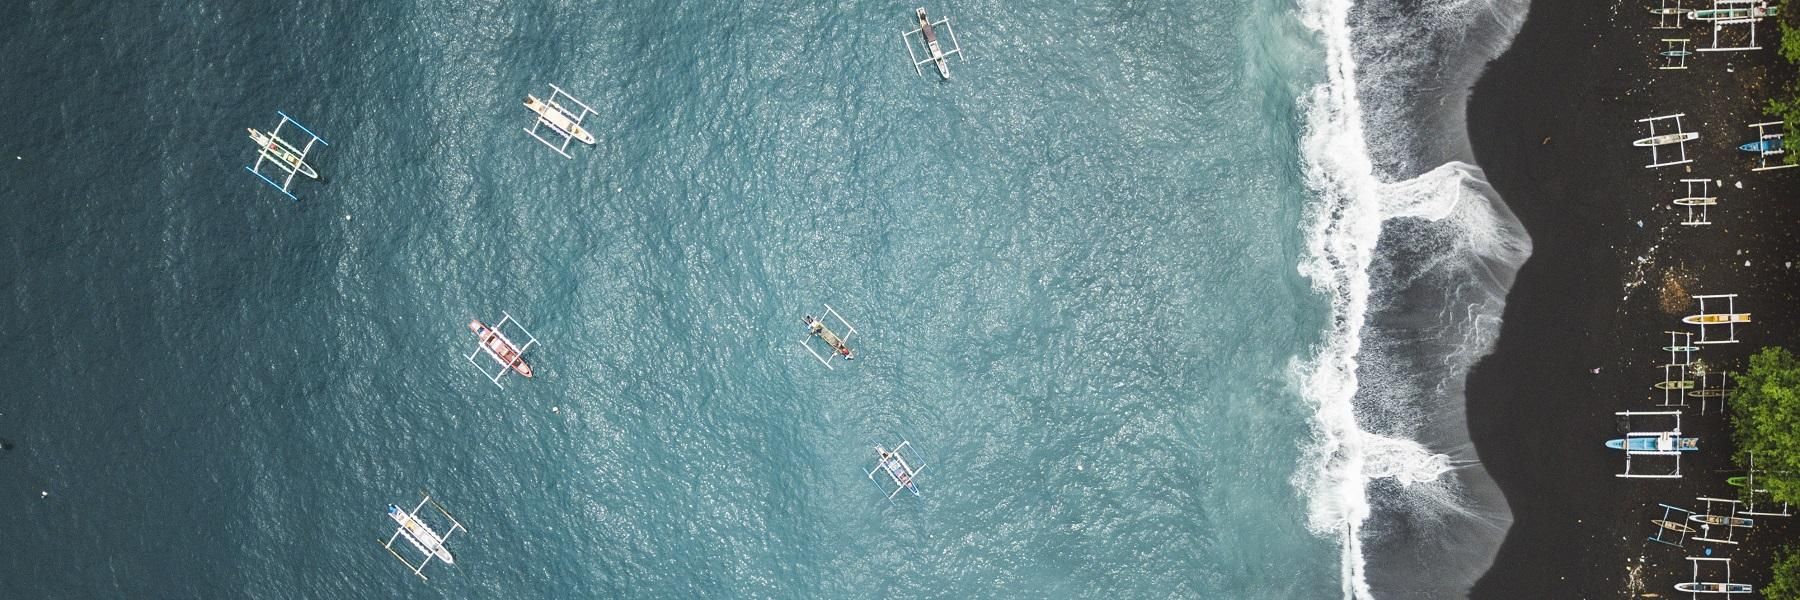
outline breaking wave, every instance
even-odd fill
[[[1530,238],[1471,161],[1463,116],[1467,89],[1485,62],[1503,51],[1524,18],[1525,0],[1364,3],[1342,0],[1301,0],[1303,23],[1316,33],[1325,54],[1325,78],[1302,99],[1306,129],[1300,146],[1307,184],[1316,197],[1305,215],[1305,250],[1299,270],[1329,301],[1332,321],[1314,355],[1294,363],[1291,376],[1313,407],[1313,440],[1294,482],[1309,500],[1309,528],[1342,541],[1341,579],[1345,598],[1462,596],[1491,563],[1512,517],[1497,487],[1475,459],[1464,416],[1463,381],[1472,365],[1492,348],[1508,288],[1530,251]]]

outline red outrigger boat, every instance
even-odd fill
[[[521,350],[495,328],[489,327],[478,320],[471,320],[468,325],[469,329],[478,336],[480,347],[499,363],[528,378],[533,376],[532,369],[523,359]]]

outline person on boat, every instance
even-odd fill
[[[853,360],[853,355],[852,350],[847,346],[839,346],[838,351],[843,356],[845,360]]]

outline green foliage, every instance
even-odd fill
[[[1731,394],[1731,410],[1738,463],[1745,464],[1752,452],[1761,475],[1758,479],[1758,487],[1766,487],[1776,500],[1800,504],[1800,358],[1781,347],[1767,347],[1751,357],[1748,370],[1736,376],[1737,389]]]
[[[1800,84],[1788,86],[1784,93],[1769,100],[1765,112],[1783,121],[1784,129],[1783,145],[1785,150],[1784,161],[1788,164],[1800,164],[1800,137]]]
[[[1761,588],[1763,597],[1772,600],[1800,600],[1800,551],[1793,547],[1783,548],[1773,566],[1770,581]]]
[[[1780,19],[1781,40],[1780,49],[1781,55],[1791,63],[1800,64],[1800,26],[1791,25],[1788,18]]]

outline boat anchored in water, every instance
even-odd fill
[[[902,33],[902,37],[917,72],[922,77],[922,65],[928,62],[933,63],[941,78],[948,81],[951,77],[947,61],[950,56],[963,54],[947,16],[934,22],[928,17],[925,7],[916,8],[915,14],[919,28]],[[935,31],[934,26],[942,25],[950,35],[953,48],[947,52],[943,50]],[[920,35],[926,58],[920,60],[914,52],[912,38],[915,33]]]
[[[454,565],[454,558],[446,545],[449,538],[458,531],[466,531],[465,527],[452,516],[438,503],[431,500],[427,493],[419,504],[410,511],[392,503],[387,506],[387,514],[398,525],[396,531],[383,545],[397,559],[408,565],[414,573],[422,579],[427,579],[422,572],[430,561],[435,559],[449,565]],[[452,525],[441,537],[430,525],[418,518],[420,509],[429,501]],[[418,563],[411,562],[394,549],[394,541],[405,538],[423,557]]]
[[[478,337],[478,347],[467,357],[470,362],[496,385],[500,386],[500,379],[510,372],[529,378],[533,376],[533,370],[523,357],[524,353],[538,343],[537,339],[503,311],[503,320],[491,327],[476,319],[470,321],[467,328]],[[522,346],[517,344],[503,332],[509,322],[521,333],[526,341]],[[478,362],[476,358],[485,354],[500,366],[491,371],[482,365],[487,361]]]
[[[533,95],[527,94],[523,105],[537,116],[537,120],[524,131],[567,158],[572,158],[566,150],[570,140],[578,140],[588,145],[595,145],[597,140],[591,132],[581,125],[587,115],[598,114],[595,110],[555,85],[551,85],[552,93],[548,99],[540,99]],[[561,144],[554,143],[539,135],[540,128],[548,128],[552,136],[562,137]],[[581,110],[570,110],[569,104],[576,106]]]

